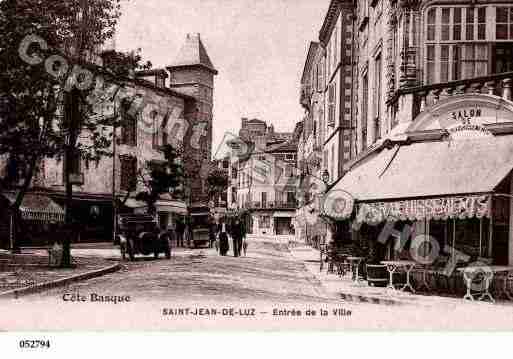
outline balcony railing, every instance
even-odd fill
[[[82,173],[71,173],[69,176],[69,182],[74,185],[83,185],[84,183],[84,174]]]
[[[297,201],[284,201],[286,202],[278,201],[270,201],[264,203],[254,201],[256,202],[247,202],[244,204],[244,208],[247,209],[293,209],[297,208]]]
[[[512,100],[513,71],[505,73],[454,81],[423,86],[412,87],[399,90],[391,100],[391,102],[396,102],[400,96],[404,95],[413,94],[415,98],[414,101],[418,106],[414,110],[414,116],[421,112],[427,107],[433,105],[442,100],[455,95],[470,94],[486,94],[498,96],[510,101]]]

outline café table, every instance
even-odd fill
[[[399,290],[403,291],[408,288],[410,289],[413,294],[415,291],[411,284],[410,279],[410,274],[411,270],[415,267],[417,263],[413,261],[405,260],[396,260],[394,261],[382,261],[381,264],[385,265],[390,276],[389,281],[387,288],[395,290],[396,289],[393,284],[393,275],[398,268],[404,268],[406,272],[406,284]]]
[[[504,275],[504,282],[506,286],[509,274],[513,273],[513,266],[480,265],[470,265],[462,268],[457,268],[458,272],[462,272],[467,289],[466,293],[463,298],[465,300],[475,301],[474,295],[481,295],[476,299],[479,301],[484,301],[487,297],[494,304],[495,300],[489,291],[491,282],[494,276],[500,274]],[[473,288],[473,281],[478,273],[482,273],[484,282],[484,287]],[[473,291],[478,293],[472,294]]]
[[[346,258],[350,263],[352,269],[354,264],[356,266],[355,273],[355,277],[354,281],[356,285],[359,285],[360,284],[359,275],[359,266],[361,262],[362,262],[364,258],[362,257],[354,256],[350,256]]]

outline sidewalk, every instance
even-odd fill
[[[329,294],[347,301],[392,305],[410,305],[432,307],[462,305],[478,305],[489,304],[485,302],[466,302],[462,298],[444,297],[434,295],[412,294],[408,292],[396,291],[380,287],[370,287],[365,280],[356,285],[351,279],[351,273],[341,278],[337,274],[327,273],[327,263],[324,263],[322,273],[320,270],[320,258],[319,251],[308,246],[302,245],[289,248],[291,257],[295,260],[303,262],[307,270],[319,280]],[[511,305],[511,303],[502,302],[498,302],[499,305]]]

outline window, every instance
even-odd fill
[[[473,40],[474,38],[474,8],[466,8],[466,36],[466,40]]]
[[[335,83],[331,83],[329,86],[328,95],[328,126],[333,127],[335,126],[335,106],[336,90]]]
[[[460,47],[459,45],[455,45],[451,47],[452,51],[452,77],[451,75],[452,80],[457,80],[461,79],[461,62]]]
[[[457,41],[461,40],[461,36],[462,26],[461,27],[462,19],[462,8],[454,8],[453,19],[453,40]]]
[[[317,65],[317,91],[321,92],[322,91],[324,90],[324,78],[322,62],[319,62]]]
[[[275,202],[278,203],[282,203],[283,201],[283,192],[279,191],[275,191]]]
[[[486,38],[486,21],[487,9],[484,7],[480,7],[482,8],[478,8],[478,28],[477,39],[480,40],[485,40]]]
[[[440,66],[441,71],[440,74],[440,82],[447,82],[449,79],[449,45],[441,45]]]
[[[329,170],[330,177],[330,181],[333,181],[335,177],[334,169],[335,159],[335,147],[333,144],[331,147],[331,154],[330,171]]]
[[[334,42],[333,56],[334,58],[333,63],[333,67],[336,68],[338,63],[338,25],[334,30],[334,39],[333,44]]]
[[[362,113],[361,118],[362,138],[362,149],[365,149],[367,146],[367,128],[368,106],[368,77],[366,73],[363,78],[363,82],[362,91],[363,89],[362,98]]]
[[[496,40],[502,40],[513,39],[513,7],[496,7]]]
[[[160,130],[159,126],[157,112],[153,110],[150,114],[150,119],[152,123],[152,149],[157,149],[159,146],[159,134]]]
[[[295,204],[296,202],[295,192],[287,192],[287,203],[290,204]]]
[[[288,165],[285,168],[285,176],[286,178],[290,178],[294,176],[294,166]]]
[[[260,228],[270,228],[270,216],[261,216],[260,219]]]
[[[10,156],[6,163],[5,170],[5,182],[9,185],[14,185],[21,184],[21,181],[25,179],[27,169],[27,165],[25,161],[15,158],[15,156]]]
[[[331,74],[331,42],[328,42],[327,48],[326,51],[327,51],[326,56],[327,62],[326,71],[326,75],[327,81],[329,81]]]
[[[462,66],[462,78],[466,79],[478,76],[484,76],[487,74],[488,60],[488,44],[466,44],[462,46],[462,58],[461,62]]]
[[[428,11],[427,26],[427,40],[429,41],[433,41],[435,40],[436,26],[436,8],[432,8]]]
[[[121,143],[126,145],[133,146],[137,146],[137,121],[136,116],[132,115],[128,113],[129,105],[124,104],[121,108],[121,118],[122,122],[121,127]]]
[[[261,200],[262,208],[263,208],[267,207],[267,192],[261,192]]]
[[[78,151],[74,151],[70,158],[68,159],[66,155],[64,156],[63,169],[62,173],[63,177],[63,183],[65,183],[66,169],[66,164],[69,160],[68,166],[70,166],[69,168],[70,174],[81,174],[81,156],[79,152]]]
[[[488,15],[487,7],[461,7],[434,7],[427,10],[426,17],[425,77],[426,84],[440,83],[479,76],[486,76],[488,72],[489,53],[487,40],[487,23],[490,23]],[[502,13],[501,19],[505,21],[509,10]]]
[[[511,43],[507,44],[503,43],[499,43],[495,45],[494,58],[494,66],[493,73],[500,73],[513,71],[513,44]]]
[[[374,94],[373,98],[374,106],[375,133],[375,140],[381,138],[381,127],[380,123],[381,111],[381,94],[382,72],[382,66],[381,53],[375,59],[375,71],[374,82],[375,80],[374,89]]]
[[[124,191],[135,191],[136,187],[137,179],[137,160],[135,157],[127,156],[120,156],[121,162],[121,172],[120,189]]]
[[[427,82],[428,84],[435,83],[436,81],[435,74],[436,76],[435,67],[435,45],[428,45],[427,48],[427,52],[426,56],[427,60],[426,71],[428,76],[427,78]]]
[[[450,40],[450,26],[451,28],[450,19],[450,8],[442,8],[442,13],[441,34],[441,39],[442,41],[446,41]]]

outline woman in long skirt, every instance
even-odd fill
[[[219,234],[219,251],[221,256],[225,256],[229,249],[229,246],[228,235],[226,231],[226,225],[223,220],[221,226]]]

